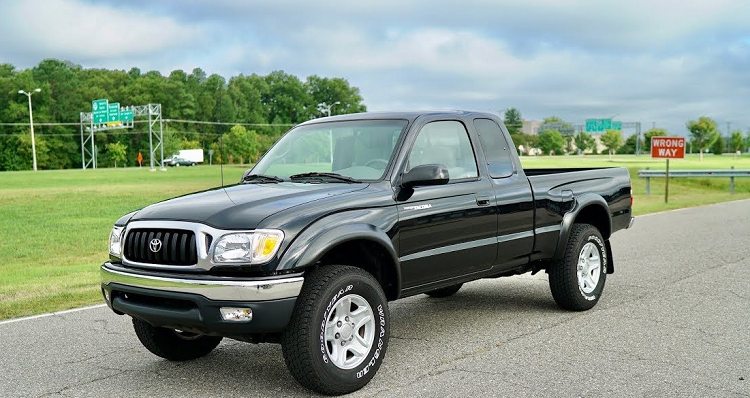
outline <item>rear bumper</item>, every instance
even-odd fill
[[[205,334],[234,337],[257,333],[270,333],[282,331],[288,323],[304,280],[299,274],[287,278],[265,279],[244,279],[220,277],[209,277],[195,278],[191,276],[169,277],[131,270],[108,262],[101,266],[102,289],[107,305],[118,314],[126,314],[158,327],[166,327]],[[222,307],[250,308],[254,318],[247,322],[225,321],[219,312]]]
[[[625,228],[627,229],[631,228],[633,226],[635,219],[636,218],[631,216],[630,220],[627,227]]]

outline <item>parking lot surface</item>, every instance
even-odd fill
[[[558,309],[552,299],[545,274],[476,281],[466,285],[456,295],[442,300],[421,295],[390,303],[392,321],[391,338],[386,360],[371,383],[351,397],[464,397],[468,396],[573,397],[671,396],[680,397],[750,397],[750,201],[739,201],[639,217],[632,229],[616,233],[612,240],[616,273],[608,276],[602,299],[594,309],[579,314]],[[261,397],[312,396],[287,373],[279,345],[254,345],[226,340],[210,355],[195,361],[172,363],[152,355],[136,340],[128,317],[116,315],[104,306],[0,323],[0,396],[5,397],[125,397]]]

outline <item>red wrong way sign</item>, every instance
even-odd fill
[[[685,154],[685,137],[651,137],[651,154],[652,158],[684,158]]]

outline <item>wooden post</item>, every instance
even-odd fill
[[[668,194],[669,188],[668,190],[669,184],[669,158],[667,158],[666,161],[666,173],[665,192],[665,203],[668,203]]]

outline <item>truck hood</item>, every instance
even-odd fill
[[[318,184],[285,182],[276,184],[245,184],[205,191],[171,199],[147,207],[139,211],[132,217],[130,221],[155,220],[168,220],[197,222],[224,229],[254,229],[264,219],[278,212],[307,203],[364,189],[369,184],[348,184],[330,183]]]

